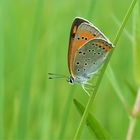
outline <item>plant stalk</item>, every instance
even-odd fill
[[[139,117],[140,109],[140,86],[139,88],[136,99],[134,105],[131,116],[130,115],[130,119],[127,133],[126,138],[126,140],[132,140],[133,135],[137,120],[138,115]]]
[[[130,122],[129,123],[128,130],[126,138],[126,140],[132,140],[132,138],[134,130],[136,123],[136,118],[130,117]]]
[[[4,8],[5,4],[4,1],[0,1],[0,115],[1,113],[0,118],[0,139],[3,140],[4,140],[4,135],[5,137],[4,132],[4,99],[5,87],[5,83],[4,85],[5,81],[4,71],[5,69],[5,50],[4,46],[5,48],[4,44],[5,46],[4,41],[4,28],[3,30],[4,26]]]

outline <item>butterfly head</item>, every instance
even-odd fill
[[[67,82],[71,84],[73,84],[75,81],[74,77],[70,76],[67,78]]]

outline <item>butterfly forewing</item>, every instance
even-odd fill
[[[93,38],[101,38],[108,41],[108,40],[102,32],[93,25],[91,23],[87,24],[89,23],[83,23],[78,27],[77,34],[79,37],[83,37],[83,36],[87,37],[87,40],[89,40]]]
[[[79,25],[84,22],[86,23],[90,23],[88,21],[78,17],[76,17],[73,22],[71,28],[69,41],[68,56],[68,65],[70,73],[72,74],[71,70],[71,66],[73,54],[73,47],[74,49],[73,44],[76,40],[75,41],[75,36],[77,32]]]
[[[75,77],[87,77],[92,74],[96,72],[98,68],[102,65],[108,54],[111,50],[112,49],[112,45],[105,40],[103,39],[92,39],[82,46],[76,51],[76,55],[74,61],[74,73]]]

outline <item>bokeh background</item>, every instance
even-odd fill
[[[75,133],[81,118],[76,108],[73,103],[74,98],[78,99],[83,105],[87,105],[88,97],[79,85],[69,85],[65,79],[48,80],[48,72],[69,75],[67,63],[67,56],[70,28],[74,17],[79,16],[87,19],[100,29],[112,42],[131,2],[131,0],[116,0],[118,1],[110,0],[68,0],[49,0],[1,0],[0,3],[0,140],[69,140],[73,139]],[[135,21],[140,18],[132,14],[120,39],[109,64],[110,69],[107,68],[92,106],[91,112],[102,125],[110,134],[114,140],[122,140],[126,138],[129,121],[129,116],[124,104],[127,103],[129,109],[133,108],[138,88],[140,76],[139,72],[140,68],[139,62],[140,58],[140,49],[137,42],[140,38],[135,34],[136,26]],[[93,133],[92,134],[86,126],[82,135],[82,139],[96,139]],[[133,138],[136,139],[140,139],[140,121],[137,120]],[[123,103],[121,99],[121,96],[127,102]]]

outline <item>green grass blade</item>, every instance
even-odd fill
[[[133,61],[134,67],[133,65],[134,71],[134,78],[136,85],[137,87],[138,85],[138,90],[137,94],[133,108],[132,113],[133,116],[130,116],[130,118],[127,132],[126,136],[126,140],[130,140],[135,138],[132,137],[134,136],[134,132],[137,122],[137,117],[139,116],[140,108],[140,87],[139,89],[140,83],[140,73],[139,75],[140,69],[140,54],[139,56],[140,48],[139,44],[140,42],[140,27],[139,29],[140,25],[140,1],[138,1],[135,8],[133,16],[133,34],[134,38],[133,45]]]
[[[119,29],[113,42],[114,45],[116,45],[123,31],[128,20],[130,16],[137,1],[138,0],[132,0],[132,2],[124,18],[122,22],[122,25],[120,27],[120,29]]]
[[[71,102],[73,98],[75,92],[72,92],[71,94],[71,90],[67,98],[65,106],[63,113],[62,120],[59,133],[58,132],[59,136],[58,134],[58,140],[63,140],[65,135],[66,129],[66,124],[68,124],[67,121],[68,123],[68,118],[70,110]]]
[[[25,130],[28,130],[27,127],[28,114],[29,102],[30,101],[29,96],[31,84],[32,75],[33,71],[34,62],[36,54],[37,45],[38,37],[39,34],[38,34],[40,22],[41,15],[43,7],[43,0],[38,0],[37,5],[35,16],[33,29],[31,41],[30,46],[31,46],[29,52],[28,61],[25,68],[25,78],[23,88],[21,95],[20,103],[19,120],[17,136],[18,139],[27,139],[27,131]]]
[[[87,14],[87,18],[91,19],[89,18],[93,19],[91,18],[93,13],[94,13],[97,1],[95,0],[90,0],[89,4],[89,8]],[[94,4],[93,5],[93,3],[94,3]]]
[[[134,71],[134,79],[138,87],[140,84],[140,53],[139,55],[140,51],[140,44],[139,46],[140,42],[140,3],[138,0],[138,2],[135,9],[133,17],[133,34],[134,38],[133,45],[133,61],[134,67],[133,65]]]
[[[4,78],[4,62],[5,64],[4,55],[4,36],[3,27],[4,29],[3,22],[3,8],[4,4],[2,2],[4,1],[0,1],[0,138],[1,140],[4,139],[4,81],[5,83]]]
[[[110,82],[112,85],[117,95],[122,103],[126,110],[128,110],[128,104],[125,99],[122,93],[122,91],[117,79],[117,77],[115,77],[115,75],[111,67],[109,65],[107,72],[108,70],[107,75],[107,76],[110,81]]]
[[[84,127],[84,125],[86,121],[87,116],[94,99],[99,87],[101,81],[104,73],[106,69],[112,54],[114,50],[112,50],[112,51],[109,55],[109,56],[106,61],[101,71],[101,73],[97,81],[97,84],[94,91],[90,97],[87,104],[84,112],[79,125],[75,134],[74,139],[75,140],[81,139],[80,138],[81,134]],[[135,5],[137,0],[133,0],[125,16],[120,28],[119,29],[114,40],[113,44],[116,45],[119,39],[121,34],[122,34],[124,28],[130,16]]]
[[[99,139],[106,140],[111,140],[111,138],[109,134],[106,130],[107,129],[103,128],[96,118],[90,113],[89,113],[87,117],[86,123],[87,125],[95,135],[97,139],[101,140]],[[75,99],[73,100],[76,107],[81,116],[83,115],[85,108],[80,102]]]
[[[133,42],[133,37],[131,33],[126,29],[124,29],[124,33],[131,42]],[[112,17],[115,23],[119,28],[121,24],[121,23],[114,14],[113,16],[112,14]]]
[[[137,88],[131,83],[129,82],[131,81],[126,80],[125,83],[128,88],[132,94],[134,98],[135,96],[136,98]]]

